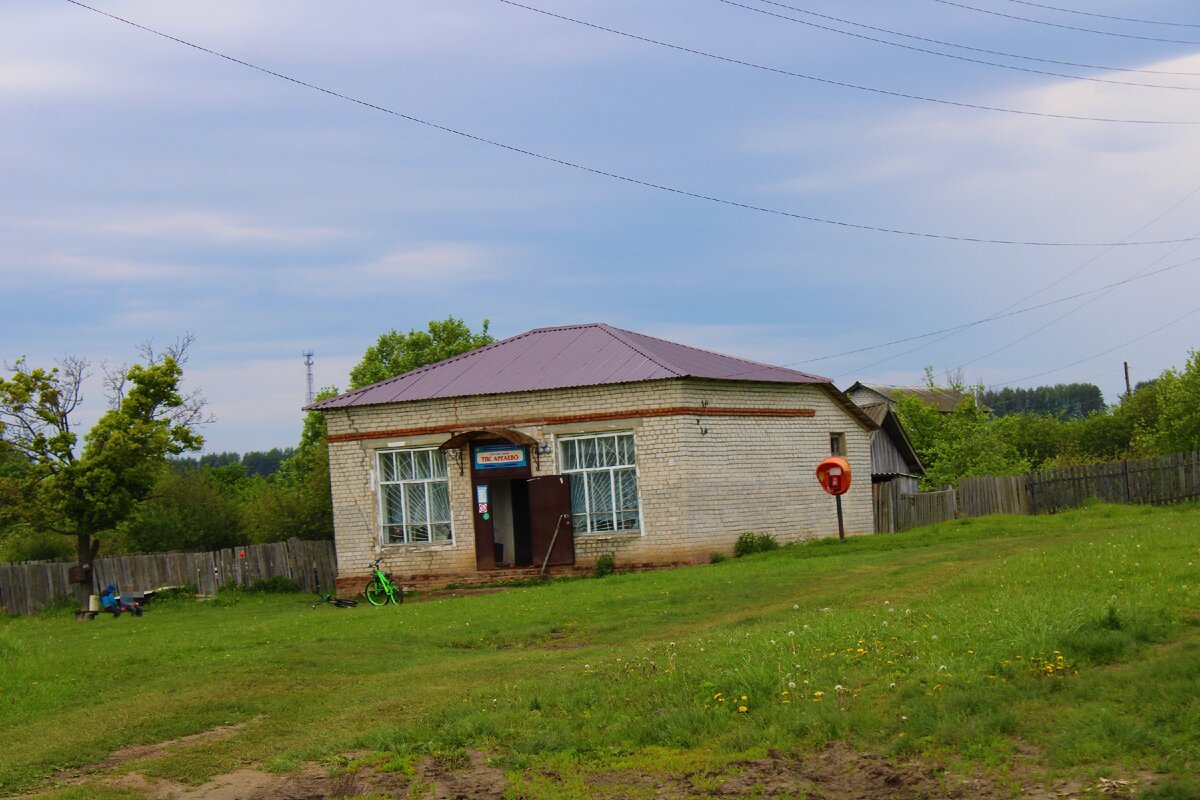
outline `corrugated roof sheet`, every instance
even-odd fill
[[[716,353],[597,323],[536,329],[337,397],[312,404],[310,409],[327,409],[431,399],[540,390],[688,377],[722,380],[831,384],[829,378]]]
[[[847,394],[853,395],[859,387],[864,388],[895,401],[902,395],[907,394],[914,395],[924,402],[935,405],[944,413],[951,413],[967,396],[951,388],[920,386],[906,387],[856,382],[846,390]]]

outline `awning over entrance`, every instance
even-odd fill
[[[470,442],[482,439],[502,439],[513,444],[534,446],[536,451],[537,440],[523,433],[511,429],[499,428],[485,428],[464,432],[455,435],[439,446],[441,450],[455,450]]]

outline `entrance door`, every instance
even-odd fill
[[[496,565],[494,543],[494,525],[492,519],[492,511],[493,507],[489,483],[485,481],[474,481],[473,486],[475,505],[474,523],[477,570],[493,569]]]
[[[549,553],[548,565],[566,565],[575,563],[575,553],[572,522],[569,477],[565,475],[553,475],[529,479],[526,483],[528,487],[533,566],[540,567]]]

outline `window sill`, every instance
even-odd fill
[[[385,550],[400,550],[444,551],[454,549],[457,545],[452,541],[436,542],[392,543],[385,543],[380,546]]]
[[[639,538],[643,535],[640,529],[631,531],[583,533],[576,534],[576,539],[580,541],[603,541],[633,539]]]

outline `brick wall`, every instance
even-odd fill
[[[848,533],[872,531],[869,434],[818,386],[687,380],[671,380],[428,401],[327,411],[339,576],[365,575],[372,561],[381,554],[386,568],[400,575],[459,575],[475,572],[472,487],[467,447],[462,450],[463,475],[451,460],[449,474],[454,539],[453,543],[379,546],[380,519],[374,471],[376,449],[439,445],[455,433],[482,427],[510,427],[548,444],[557,436],[598,431],[633,431],[635,438],[643,525],[641,532],[576,536],[577,563],[587,565],[604,553],[613,553],[618,565],[706,561],[713,552],[731,553],[736,536],[747,531],[768,532],[785,541],[837,534],[834,500],[821,490],[813,474],[816,464],[829,454],[829,432],[845,432],[847,455],[857,475],[843,501]],[[556,451],[534,464],[533,474],[558,474]],[[682,408],[696,409],[698,413],[680,414]]]

